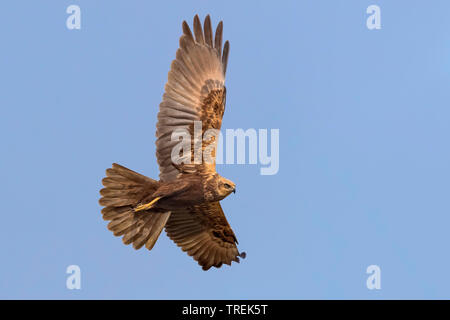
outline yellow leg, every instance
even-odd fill
[[[147,210],[151,208],[161,197],[157,197],[150,202],[146,204],[140,205],[135,208],[134,209],[135,213],[136,212],[144,210]]]

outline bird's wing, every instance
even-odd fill
[[[239,262],[239,257],[245,258],[245,253],[239,253],[236,244],[238,243],[234,233],[227,221],[223,211],[219,202],[212,202],[188,208],[184,210],[173,212],[166,224],[165,229],[169,237],[184,251],[194,258],[204,270],[208,270],[212,266],[219,268],[224,263],[230,265],[232,261]]]
[[[220,130],[226,100],[225,77],[230,42],[226,41],[222,52],[222,21],[218,25],[215,33],[214,40],[209,14],[205,19],[203,29],[197,14],[194,19],[194,32],[193,34],[185,20],[183,24],[183,34],[180,39],[180,46],[176,53],[176,58],[172,63],[158,115],[156,149],[156,153],[160,170],[160,180],[165,181],[175,180],[180,170],[191,171],[204,171],[215,172],[215,148],[208,148],[212,150],[209,163],[198,159],[198,151],[194,160],[194,148],[201,149],[201,154],[211,144],[216,145],[218,136],[213,136],[198,147],[199,140],[194,141],[194,121],[202,124],[200,143],[204,133],[209,129]],[[191,152],[188,156],[192,165],[186,165],[186,157],[184,160],[185,164],[175,167],[171,156],[175,146],[180,144],[180,140],[172,141],[172,135],[175,131],[189,133],[191,140]]]

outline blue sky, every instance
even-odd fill
[[[0,79],[1,135],[0,182],[2,229],[0,233],[0,298],[117,299],[349,299],[450,298],[449,255],[450,127],[450,37],[449,2],[357,0],[349,1],[254,1],[238,2],[210,1],[85,1],[20,1],[4,1],[0,6]],[[218,172],[237,183],[237,193],[221,202],[247,258],[241,263],[205,272],[163,234],[152,251],[134,250],[110,233],[101,217],[98,192],[105,169],[114,161],[154,178],[158,176],[154,142],[156,115],[171,61],[175,56],[183,20],[191,21],[196,12],[202,18],[210,12],[213,23],[224,20],[224,37],[232,42],[227,75],[227,107],[222,128],[274,128],[280,130],[280,171],[274,176],[261,176],[258,165],[219,165]],[[82,290],[66,289],[66,267],[73,264],[80,265]],[[73,3],[81,7],[81,30],[66,29],[66,8]],[[366,8],[374,3],[381,7],[381,30],[366,29]],[[373,263],[381,268],[381,290],[366,289],[366,268]]]

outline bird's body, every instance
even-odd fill
[[[220,193],[221,189],[217,186],[221,183],[222,179],[218,174],[213,175],[195,174],[180,174],[176,180],[165,182],[159,182],[156,191],[153,192],[150,198],[143,199],[143,209],[139,209],[139,206],[136,207],[135,211],[149,210],[154,211],[173,211],[209,202],[216,202],[221,200],[235,190],[234,186],[228,190],[224,190]],[[145,204],[151,203],[154,199],[155,200],[150,207],[145,208]]]
[[[168,79],[158,115],[156,149],[156,153],[160,169],[160,181],[156,181],[117,164],[106,170],[106,176],[102,181],[105,187],[100,191],[103,219],[112,221],[107,226],[117,236],[123,236],[123,242],[138,249],[145,245],[148,249],[152,249],[163,228],[173,241],[196,260],[206,270],[213,266],[218,268],[224,263],[229,265],[233,261],[239,262],[239,257],[245,257],[245,253],[239,253],[236,246],[237,240],[225,217],[219,202],[235,190],[235,184],[229,180],[222,177],[215,171],[215,147],[217,140],[214,136],[201,143],[200,149],[202,153],[212,148],[211,154],[213,161],[196,162],[196,139],[189,143],[193,148],[182,161],[175,163],[172,151],[178,141],[172,140],[172,133],[183,130],[193,136],[196,122],[200,123],[203,135],[209,130],[220,130],[226,99],[225,77],[229,48],[228,40],[222,49],[222,22],[219,22],[213,39],[210,17],[206,17],[203,28],[197,15],[194,17],[194,35],[185,21],[183,24],[183,34],[180,39],[180,45],[168,75]]]

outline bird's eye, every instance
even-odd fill
[[[230,189],[231,187],[229,184],[225,183],[224,186],[226,189]]]

